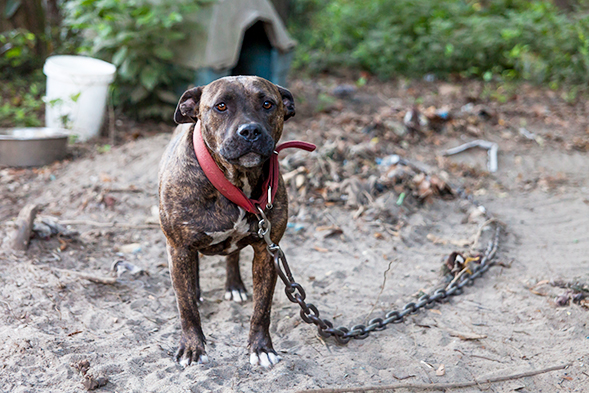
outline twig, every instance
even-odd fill
[[[63,225],[84,225],[98,227],[112,228],[114,227],[126,229],[159,229],[160,227],[159,225],[155,224],[133,225],[114,222],[100,222],[88,220],[62,220],[58,222]]]
[[[505,224],[497,219],[495,218],[490,218],[482,224],[481,224],[476,233],[471,243],[471,250],[475,250],[478,245],[479,240],[482,235],[483,229],[487,226],[492,223],[496,223],[500,225],[505,226]]]
[[[314,389],[297,391],[299,393],[333,393],[356,392],[381,391],[403,389],[438,390],[454,389],[475,386],[486,383],[488,384],[524,378],[558,370],[564,369],[572,365],[570,363],[562,365],[554,366],[539,370],[534,370],[516,374],[485,379],[475,379],[474,381],[453,383],[408,383],[380,386],[372,386],[362,387]]]
[[[499,360],[487,357],[480,355],[472,354],[468,354],[458,349],[454,349],[454,351],[458,352],[465,356],[472,357],[480,358],[483,359],[497,362],[501,363],[505,363]]]
[[[81,272],[65,269],[59,269],[53,269],[55,270],[64,273],[70,274],[78,277],[84,279],[88,280],[92,282],[110,285],[116,284],[118,282],[116,278],[108,277],[104,277],[92,275],[87,273]]]
[[[367,322],[370,316],[376,307],[385,287],[387,279],[387,273],[390,271],[392,264],[395,260],[391,260],[388,265],[387,269],[383,272],[383,283],[382,283],[380,292],[379,292],[375,301],[365,320]]]
[[[16,315],[13,312],[8,302],[4,301],[5,300],[0,300],[0,303],[3,303],[7,308],[7,309],[12,316],[16,319]]]
[[[107,188],[103,190],[104,192],[117,193],[127,193],[125,192],[132,193],[140,193],[145,192],[141,189],[132,187],[127,187],[129,188]]]

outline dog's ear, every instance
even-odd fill
[[[285,121],[294,116],[295,114],[295,107],[294,100],[293,96],[290,91],[280,86],[277,86],[279,91],[280,92],[284,107],[285,111],[284,115],[284,119]]]
[[[199,104],[202,93],[202,87],[196,87],[191,89],[184,92],[180,99],[174,114],[174,120],[177,124],[188,123],[192,123],[197,121],[197,117],[199,108]]]

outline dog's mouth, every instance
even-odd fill
[[[230,164],[246,168],[251,168],[259,166],[263,164],[270,156],[263,155],[259,153],[254,151],[250,151],[238,157],[232,156],[227,157],[221,153],[224,159]]]
[[[235,164],[243,167],[250,168],[258,166],[262,164],[265,160],[260,154],[254,152],[250,152],[242,156],[235,160]]]
[[[272,154],[274,146],[272,139],[268,137],[268,141],[257,141],[253,143],[244,142],[236,138],[231,138],[223,143],[219,153],[225,160],[231,164],[247,168],[255,167],[263,164]]]

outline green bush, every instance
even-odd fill
[[[42,63],[42,59],[38,58],[35,53],[35,48],[37,41],[37,37],[29,31],[24,29],[16,29],[0,33],[0,74],[4,78],[11,76],[29,73],[34,69],[40,67]]]
[[[78,53],[87,54],[114,63],[118,68],[113,97],[115,105],[141,118],[150,117],[170,117],[177,98],[173,92],[174,86],[185,84],[193,74],[169,63],[173,56],[172,48],[187,35],[181,27],[185,22],[183,16],[197,11],[202,1],[190,0],[68,0],[63,7],[64,17],[64,36],[69,36],[70,46],[73,38],[76,43]],[[168,105],[161,104],[168,101]]]
[[[584,83],[589,81],[589,17],[586,13],[564,14],[547,1],[500,0],[484,2],[460,0],[423,0],[418,2],[410,0],[376,0],[372,1],[354,0],[304,0],[298,7],[293,30],[300,43],[294,66],[315,71],[328,70],[339,65],[366,70],[385,78],[395,75],[420,76],[430,73],[442,77],[456,73],[465,76],[478,76],[488,80],[494,77],[509,79],[519,78],[556,85],[560,83]],[[309,11],[316,11],[309,17]]]
[[[9,79],[0,80],[0,128],[5,127],[38,127],[43,125],[43,112],[45,107],[42,98],[45,92],[45,78],[41,71],[38,70],[24,77],[16,77]]]

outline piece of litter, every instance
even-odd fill
[[[287,228],[292,229],[296,232],[299,232],[305,228],[306,227],[302,224],[298,223],[290,223],[290,221],[287,225]]]
[[[519,130],[520,135],[521,135],[530,140],[531,140],[535,141],[536,137],[536,135],[525,128],[521,127]]]
[[[51,217],[45,216],[47,217],[38,217],[35,221],[33,225],[32,231],[40,238],[45,239],[49,239],[50,237],[58,235],[64,237],[72,237],[78,234],[78,232],[70,230],[63,225],[62,225],[55,219]]]
[[[436,371],[436,375],[439,376],[444,376],[445,374],[445,366],[444,364],[440,364],[440,365]]]
[[[402,192],[399,196],[396,202],[396,205],[401,206],[403,204],[406,194],[405,192]]]
[[[129,253],[135,254],[139,253],[141,250],[141,245],[138,243],[130,243],[132,244],[127,244],[119,247],[120,252],[127,254],[131,254]]]
[[[383,158],[377,157],[375,160],[376,164],[380,166],[387,167],[398,164],[401,160],[399,155],[393,154],[394,155],[390,155]]]
[[[142,275],[147,273],[146,271],[139,267],[129,262],[122,260],[116,260],[111,267],[111,271],[115,272],[118,278],[128,273],[132,276],[137,276]]]
[[[498,145],[497,143],[487,141],[483,140],[475,140],[453,148],[447,150],[444,154],[446,156],[454,155],[475,147],[479,147],[488,150],[488,161],[487,166],[489,171],[493,173],[497,171],[498,167],[497,159]]]

